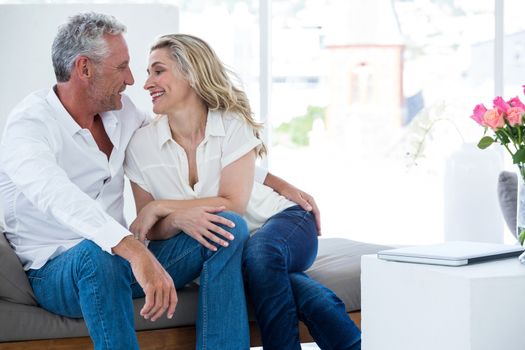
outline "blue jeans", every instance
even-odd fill
[[[313,338],[321,349],[354,350],[361,349],[361,332],[347,315],[344,303],[330,290],[308,276],[303,272],[311,266],[317,254],[318,243],[316,223],[312,214],[295,205],[273,216],[248,240],[243,253],[243,271],[247,292],[250,294],[260,329],[264,349],[287,350],[301,350],[299,339],[298,320],[303,321],[308,328]]]
[[[144,297],[144,292],[133,276],[129,263],[118,256],[109,254],[91,241],[85,240],[74,247],[51,260],[38,270],[29,270],[27,274],[37,299],[42,307],[53,313],[72,318],[84,318],[96,350],[101,349],[118,349],[127,350],[139,348],[134,328],[134,315],[132,298]],[[187,235],[182,233],[168,240],[150,242],[149,248],[173,279],[176,287],[181,287],[200,276],[199,305],[197,320],[197,349],[249,349],[249,331],[241,267],[242,249],[249,236],[246,224],[242,218],[236,214],[228,212],[219,214],[236,223],[234,229],[223,227],[236,237],[227,248],[219,247],[218,252],[212,252]]]

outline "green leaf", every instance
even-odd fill
[[[478,147],[481,149],[485,149],[494,143],[495,140],[492,137],[486,136],[482,138],[481,139],[478,144]]]
[[[525,162],[525,148],[521,148],[512,156],[513,160],[513,163],[516,164]]]
[[[525,229],[522,229],[520,233],[519,232],[519,236],[518,238],[521,245],[523,245],[523,244],[525,240]]]
[[[495,132],[502,145],[506,145],[510,142],[509,138],[505,132],[504,132],[500,129]],[[512,135],[516,133],[512,128],[508,128],[508,132]]]
[[[289,141],[296,146],[305,146],[309,145],[309,134],[313,127],[313,124],[316,119],[324,120],[326,108],[317,106],[308,106],[307,111],[305,115],[296,117],[287,122],[283,123],[274,129],[276,138],[277,139],[281,138]]]

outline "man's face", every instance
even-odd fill
[[[96,63],[93,77],[90,86],[90,94],[98,112],[99,113],[112,110],[118,110],[122,108],[121,93],[125,90],[126,86],[134,84],[134,79],[129,66],[130,59],[127,45],[122,35],[113,35],[105,34],[105,39],[107,43],[109,51],[108,57],[104,59],[100,63]]]

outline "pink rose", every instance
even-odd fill
[[[473,115],[471,117],[472,119],[478,123],[478,124],[483,125],[483,116],[487,111],[486,107],[482,104],[477,104],[479,105],[476,105],[473,111]]]
[[[501,112],[502,112],[506,113],[507,111],[511,106],[506,102],[505,102],[501,96],[497,96],[493,101],[493,106],[499,110]]]
[[[520,100],[517,96],[508,101],[508,104],[512,107],[519,107],[525,110],[525,106]]]
[[[523,108],[519,107],[512,107],[507,110],[507,112],[506,119],[511,126],[513,126],[518,125],[522,123],[522,117],[525,111]]]
[[[489,127],[494,130],[501,128],[505,125],[504,118],[504,113],[503,113],[497,108],[496,108],[486,111],[483,117],[482,125]]]

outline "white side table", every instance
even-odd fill
[[[379,259],[374,255],[362,256],[361,268],[362,346],[364,350],[500,350],[525,350],[525,266],[520,264],[516,258],[495,261],[461,267],[449,267],[408,263],[390,262]]]

